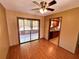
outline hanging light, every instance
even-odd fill
[[[44,9],[44,13],[47,12],[47,9]]]
[[[44,12],[42,8],[40,9],[40,13],[42,13],[43,15]]]
[[[45,9],[41,8],[40,10],[40,14],[41,12],[42,14],[48,11],[46,10],[48,9]]]

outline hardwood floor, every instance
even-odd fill
[[[9,51],[8,58],[6,59],[79,59],[79,54],[76,54],[74,55],[65,50],[64,49],[57,46],[56,46],[50,42],[46,40],[42,39],[40,40],[39,40],[27,43],[23,44],[22,43],[19,47],[19,45],[14,47],[11,47]]]
[[[59,37],[55,37],[57,38],[53,38],[49,40],[50,42],[58,46],[59,44],[58,45],[59,39]]]

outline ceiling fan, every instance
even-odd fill
[[[54,11],[54,9],[50,8],[49,7],[57,3],[56,2],[55,0],[52,1],[48,3],[44,1],[42,1],[39,3],[35,1],[31,1],[38,6],[39,6],[39,8],[35,8],[31,10],[39,10],[42,14],[48,11]]]

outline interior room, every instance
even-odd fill
[[[28,0],[30,1],[22,0],[4,0],[0,0],[0,59],[79,59],[79,25],[79,0]]]
[[[56,45],[58,46],[59,45],[59,41],[61,28],[62,21],[62,17],[59,17],[55,18],[51,18],[49,25],[49,38],[47,39],[51,40],[49,41]]]

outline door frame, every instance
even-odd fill
[[[49,27],[48,34],[50,30],[51,20],[54,19],[59,19],[60,23],[60,32],[58,38],[58,47],[60,42],[60,37],[62,25],[62,17],[52,17],[54,18],[50,18],[49,21]],[[48,36],[48,40],[50,40],[49,37],[49,33]]]
[[[18,40],[19,44],[21,44],[29,42],[36,41],[34,40],[29,39],[31,40],[26,42],[20,43],[20,39],[19,28],[19,19],[25,20],[24,19],[30,20],[34,20],[39,22],[39,29],[38,34],[39,32],[38,39],[39,41],[40,37],[40,19],[36,19],[30,18],[18,17],[17,18],[17,24],[18,36]]]

